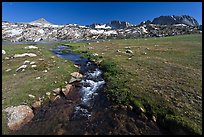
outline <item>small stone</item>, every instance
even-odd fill
[[[32,65],[36,63],[33,61],[29,63],[31,64],[29,65]]]
[[[24,49],[38,49],[38,47],[34,46],[28,46],[24,47]]]
[[[154,116],[152,116],[152,119],[155,123],[156,121],[156,117]]]
[[[35,96],[31,94],[27,95],[31,98],[35,98]]]
[[[28,68],[27,67],[27,65],[24,65],[20,66],[20,67],[16,69],[16,72],[22,69]]]
[[[73,87],[71,84],[69,84],[66,86],[66,90],[61,92],[65,93],[64,94],[65,96],[69,95],[67,94],[72,91]]]
[[[10,57],[5,57],[5,60],[8,60],[9,58]]]
[[[93,53],[92,56],[98,56],[98,54],[97,53]]]
[[[52,94],[50,92],[46,92],[46,95],[49,96]]]
[[[37,60],[42,61],[45,59],[41,58]]]
[[[33,103],[32,106],[34,108],[39,108],[41,105],[41,101],[37,101]]]
[[[74,64],[74,67],[79,68],[80,68],[79,65]]]
[[[129,105],[128,104],[127,109],[132,111],[133,110],[133,106]]]
[[[36,77],[37,80],[41,78],[42,77]]]
[[[47,73],[49,71],[45,70],[43,72]]]
[[[131,50],[126,50],[126,54],[127,53],[133,54],[133,51]]]
[[[60,95],[57,95],[54,99],[53,101],[55,101],[61,98]]]
[[[2,54],[5,55],[6,53],[6,51],[4,50],[2,50]]]
[[[6,72],[12,71],[11,70],[11,69],[7,69]]]
[[[57,88],[53,90],[54,93],[59,94],[61,89],[59,88]]]
[[[23,65],[24,64],[31,63],[29,62],[31,61],[28,60],[24,61]]]
[[[35,68],[37,67],[37,65],[33,65],[30,67]]]

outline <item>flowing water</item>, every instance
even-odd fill
[[[107,99],[106,95],[103,91],[103,89],[106,84],[102,77],[102,72],[94,62],[89,60],[88,58],[84,58],[79,54],[74,53],[70,51],[65,53],[60,50],[69,50],[69,47],[65,46],[59,46],[51,51],[59,57],[70,60],[75,64],[81,66],[79,71],[84,77],[80,82],[76,83],[73,90],[69,93],[67,97],[61,97],[61,99],[53,102],[50,102],[39,109],[34,111],[35,115],[31,122],[24,126],[21,130],[9,133],[11,134],[42,135],[98,135],[96,134],[105,135],[120,135],[125,134],[123,135],[159,134],[167,134],[166,131],[158,127],[156,123],[148,119],[144,116],[142,117],[131,110],[119,105],[114,105]]]

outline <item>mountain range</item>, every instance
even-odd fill
[[[82,40],[105,39],[127,38],[150,37],[156,37],[169,36],[185,34],[198,33],[202,33],[202,27],[198,23],[193,17],[186,15],[178,16],[172,15],[174,16],[161,16],[153,19],[153,21],[148,20],[141,23],[137,25],[128,23],[129,22],[114,20],[104,24],[96,23],[84,26],[77,24],[71,24],[59,25],[53,24],[49,22],[42,18],[31,22],[26,23],[8,22],[2,21],[2,40],[5,41],[16,42],[29,41],[33,42],[42,41],[50,41],[73,40]]]

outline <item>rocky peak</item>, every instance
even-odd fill
[[[184,24],[190,26],[199,26],[198,22],[192,17],[188,15],[177,16],[173,15],[174,16],[161,16],[153,19],[152,23],[154,24],[165,25],[169,25],[180,24]]]
[[[52,24],[50,23],[46,20],[43,18],[41,18],[39,19],[29,23],[34,23],[47,24]]]
[[[123,21],[114,20],[110,22],[110,26],[113,28],[117,28],[115,29],[121,28],[125,28],[131,25],[130,24],[130,23]]]

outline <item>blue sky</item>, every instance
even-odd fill
[[[94,23],[107,23],[113,20],[127,21],[133,24],[140,24],[142,21],[151,20],[151,21],[156,17],[163,15],[189,15],[193,17],[197,20],[199,24],[202,24],[202,2],[2,2],[2,17],[3,21],[18,22],[30,22],[40,18],[44,18],[48,21],[54,24],[72,24],[74,23],[82,25],[86,25]]]

